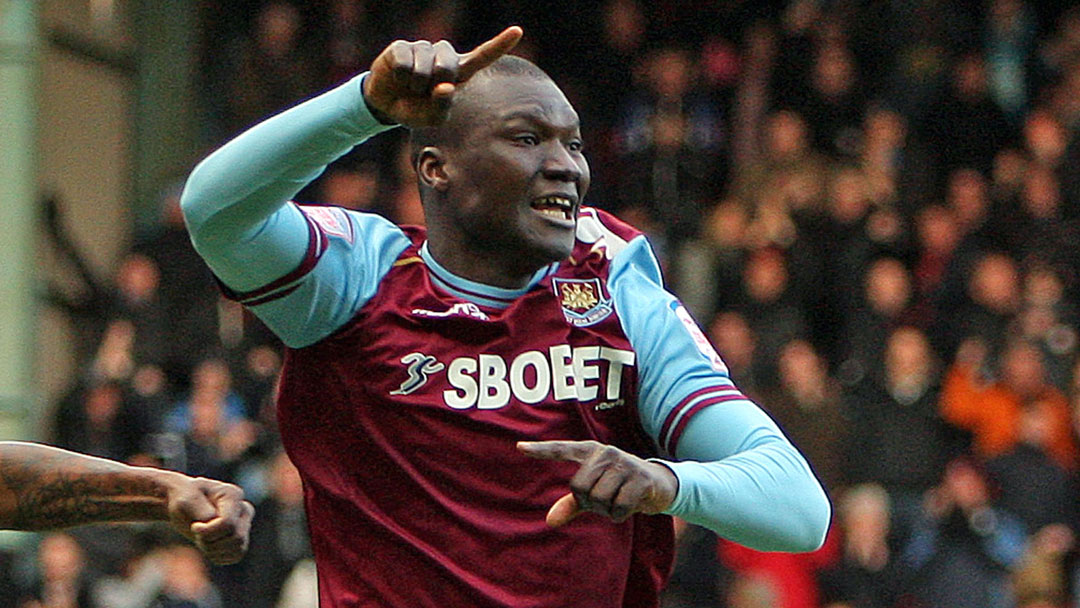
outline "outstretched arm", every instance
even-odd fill
[[[632,513],[668,513],[711,529],[721,536],[759,550],[799,552],[816,550],[823,543],[831,515],[828,499],[805,459],[783,434],[776,424],[733,385],[725,365],[681,304],[662,288],[659,268],[643,235],[617,245],[608,282],[626,334],[634,349],[640,380],[638,413],[642,427],[652,437],[665,460],[641,458],[617,448],[592,441],[519,442],[519,449],[531,457],[572,461],[581,465],[569,484],[568,493],[554,504],[548,514],[548,524],[562,525],[583,511],[597,512],[620,522]],[[617,222],[606,216],[587,221]]]
[[[178,531],[191,540],[215,563],[225,564],[238,562],[246,550],[253,508],[244,498],[241,488],[230,484],[147,467],[134,467],[117,462],[38,444],[19,442],[0,442],[0,528],[32,531],[76,526],[93,523],[167,521]]]

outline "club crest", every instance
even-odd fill
[[[589,326],[597,323],[608,317],[613,311],[611,300],[604,293],[602,284],[599,278],[585,279],[570,279],[554,278],[552,283],[555,295],[559,302],[563,313],[568,323],[580,327]]]

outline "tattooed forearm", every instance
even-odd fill
[[[107,521],[163,520],[168,518],[166,503],[166,489],[148,469],[141,469],[102,459],[90,457],[40,445],[9,442],[0,442],[0,520],[6,528],[29,530],[76,526],[82,524]]]

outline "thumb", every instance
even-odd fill
[[[546,518],[546,523],[551,527],[560,527],[568,523],[583,512],[573,494],[568,493],[555,502],[548,512]]]

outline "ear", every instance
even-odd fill
[[[416,163],[417,173],[422,184],[437,191],[445,191],[448,187],[448,179],[445,167],[446,161],[445,153],[436,146],[426,146],[418,152]]]

